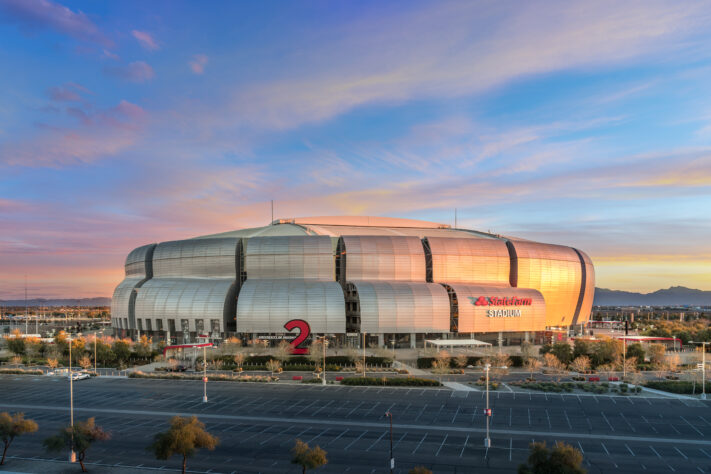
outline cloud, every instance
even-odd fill
[[[108,49],[103,49],[103,53],[104,57],[105,57],[112,60],[120,60],[120,58],[117,54],[111,53],[113,52],[106,50]]]
[[[138,105],[123,100],[114,107],[103,110],[95,110],[91,103],[85,106],[71,107],[66,110],[67,114],[79,121],[76,127],[54,126],[41,128],[41,134],[26,140],[0,145],[0,163],[11,166],[34,167],[55,167],[92,162],[98,159],[114,155],[132,146],[142,132],[147,113]]]
[[[48,90],[48,95],[51,100],[59,102],[77,102],[83,100],[79,92],[87,93],[91,94],[91,91],[80,85],[75,83],[66,83],[65,85],[52,87]]]
[[[13,20],[27,29],[37,30],[46,29],[55,31],[82,41],[96,43],[105,47],[109,47],[113,44],[83,12],[79,11],[75,12],[64,6],[48,0],[0,0],[0,10],[4,10],[8,14],[8,19]]]
[[[193,56],[193,59],[188,63],[192,71],[196,74],[200,75],[204,73],[204,70],[209,60],[207,56],[203,54],[198,54]]]
[[[300,44],[292,49],[300,53],[284,59],[286,75],[270,81],[236,89],[233,96],[233,109],[241,111],[256,126],[283,129],[328,119],[363,105],[400,103],[415,99],[459,97],[483,92],[521,78],[565,70],[575,70],[625,63],[653,54],[658,54],[690,48],[689,36],[701,30],[710,13],[703,3],[695,2],[683,5],[658,1],[639,3],[596,2],[592,3],[559,2],[549,3],[545,9],[535,5],[485,4],[461,2],[399,12],[380,19],[369,17],[318,35],[318,44]]]
[[[132,34],[135,39],[139,42],[144,49],[151,51],[155,51],[160,49],[160,47],[154,39],[150,33],[145,32],[137,30],[132,30]]]
[[[127,81],[139,83],[145,82],[151,80],[155,75],[153,68],[148,64],[142,61],[136,61],[124,66],[114,66],[105,68],[105,72],[110,75]]]

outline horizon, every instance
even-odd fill
[[[275,216],[358,215],[390,216],[453,224],[456,207],[458,227],[571,246],[588,253],[596,268],[596,287],[646,293],[673,286],[711,291],[711,223],[704,210],[711,208],[711,96],[706,92],[711,79],[711,4],[700,2],[587,3],[551,2],[541,5],[496,2],[282,3],[278,6],[245,3],[134,2],[99,3],[87,0],[0,0],[0,41],[5,71],[0,111],[0,299],[24,299],[26,274],[29,293],[55,299],[67,294],[105,298],[123,278],[125,255],[141,245],[269,224],[271,199]]]

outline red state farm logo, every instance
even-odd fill
[[[490,304],[488,300],[488,299],[483,296],[480,296],[473,304],[477,306],[487,306]],[[473,300],[475,299],[473,298],[469,298]]]

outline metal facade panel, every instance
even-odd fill
[[[458,309],[458,332],[499,332],[542,331],[546,326],[546,303],[542,294],[538,290],[523,288],[513,288],[508,286],[478,285],[472,285],[460,283],[449,284],[457,295]],[[493,300],[496,304],[475,305],[481,296],[488,302]],[[520,301],[511,301],[515,299],[531,299],[530,304],[524,304]],[[506,300],[499,305],[497,300]],[[520,317],[515,311],[520,311]]]
[[[153,276],[160,278],[184,277],[223,278],[236,278],[237,238],[217,238],[213,239],[188,240],[165,242],[158,244],[153,255]]]
[[[415,281],[426,282],[424,249],[419,238],[415,237],[380,236],[343,236],[346,254],[346,280]]]
[[[448,295],[444,287],[434,283],[412,282],[352,281],[357,290],[360,303],[361,331],[371,333],[440,333],[449,332],[450,326],[450,308]]]
[[[126,276],[141,276],[145,277],[150,275],[147,267],[153,248],[155,248],[156,244],[149,244],[137,248],[131,251],[128,255],[125,262],[125,272]]]
[[[335,269],[333,249],[331,239],[326,236],[279,236],[277,237],[254,237],[249,239],[246,244],[245,255],[245,266],[248,279],[277,279],[281,278],[304,279],[311,279],[329,281],[335,281]]]
[[[283,326],[292,319],[301,319],[308,322],[312,333],[345,333],[345,303],[342,288],[337,282],[296,279],[249,279],[242,285],[237,304],[237,332],[256,333],[289,333]]]
[[[144,320],[152,320],[153,327],[157,327],[157,320],[162,320],[163,328],[168,328],[168,319],[174,319],[178,328],[180,319],[186,319],[190,321],[190,331],[196,331],[196,320],[210,320],[214,319],[220,321],[220,331],[224,331],[225,326],[229,317],[225,309],[231,303],[227,300],[234,295],[235,281],[230,279],[198,279],[176,278],[156,278],[148,281],[141,287],[136,290],[138,294],[135,305],[136,317]]]
[[[506,285],[509,281],[510,261],[509,255],[505,241],[489,239],[428,237],[432,258],[433,281],[445,283],[452,282],[459,282]]]
[[[518,288],[532,288],[541,292],[545,298],[546,306],[546,326],[569,326],[573,321],[582,283],[582,269],[578,255],[572,248],[556,245],[522,241],[512,241],[517,256],[518,268]]]
[[[592,309],[595,290],[595,273],[594,266],[591,259],[585,252],[578,250],[583,258],[585,264],[586,274],[585,291],[577,324],[586,323],[590,318]]]
[[[144,278],[140,276],[138,277],[127,277],[117,286],[112,296],[111,309],[111,314],[112,320],[115,318],[129,318],[130,306],[130,297],[133,290]]]

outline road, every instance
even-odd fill
[[[492,448],[487,452],[483,446],[485,421],[483,393],[441,389],[371,388],[310,385],[270,385],[243,383],[211,382],[208,387],[209,403],[202,403],[202,382],[113,378],[100,378],[77,382],[74,386],[75,420],[95,416],[98,423],[113,433],[113,439],[91,448],[87,460],[98,464],[178,469],[179,458],[158,462],[145,449],[157,431],[167,428],[170,416],[196,414],[222,442],[215,452],[200,452],[187,463],[192,471],[231,472],[301,472],[290,461],[289,451],[297,437],[328,452],[329,464],[317,472],[386,473],[389,455],[389,435],[385,411],[393,412],[396,472],[403,473],[415,465],[425,465],[437,473],[512,472],[526,458],[530,441],[567,442],[582,450],[589,473],[626,472],[688,472],[711,473],[711,411],[707,402],[665,398],[492,392]],[[69,421],[68,380],[56,377],[0,376],[0,411],[22,411],[40,424],[40,433],[18,438],[11,448],[11,456],[65,459],[42,451],[41,440]]]

